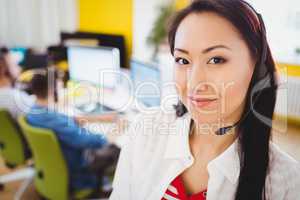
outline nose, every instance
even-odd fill
[[[207,73],[205,69],[199,65],[196,65],[196,64],[190,68],[188,74],[187,81],[188,79],[188,89],[190,94],[197,94],[202,93],[208,90],[208,86],[209,84],[207,81]]]

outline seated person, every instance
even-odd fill
[[[48,102],[51,98],[49,94],[53,94],[53,91],[48,90],[48,75],[46,74],[36,74],[32,77],[31,85],[32,92],[36,95],[37,99],[36,104],[32,107],[31,111],[27,116],[27,122],[33,126],[50,129],[55,133],[59,142],[68,167],[70,178],[70,185],[71,189],[97,188],[99,185],[99,175],[91,171],[89,160],[98,160],[90,157],[90,153],[99,150],[104,149],[108,146],[108,142],[104,135],[98,134],[94,134],[83,128],[76,122],[76,120],[63,114],[57,112],[48,107]],[[85,156],[87,150],[89,155],[89,157]]]
[[[28,94],[13,87],[13,78],[8,68],[7,62],[2,54],[0,54],[0,108],[8,110],[14,119],[15,119],[20,115],[27,113],[35,102],[35,97],[33,96],[28,95]]]

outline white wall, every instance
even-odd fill
[[[158,14],[158,7],[166,3],[168,3],[173,0],[135,0],[134,7],[134,21],[133,26],[134,29],[133,34],[133,58],[137,59],[144,62],[151,62],[152,52],[153,54],[153,48],[149,47],[146,41],[149,34],[152,28]],[[171,55],[168,51],[160,52],[158,56],[158,66],[161,72],[161,82],[162,86],[161,95],[163,101],[164,99],[164,108],[169,109],[172,105],[177,103],[178,99],[176,91],[174,85],[172,85],[174,72],[173,67],[173,59]]]
[[[133,22],[133,57],[144,61],[149,61],[152,55],[153,50],[146,42],[148,36],[153,26],[153,24],[158,14],[158,7],[159,7],[164,4],[169,2],[172,0],[134,0],[134,6],[133,13],[134,11]]]
[[[288,0],[284,1],[280,0],[264,0],[266,1],[258,0],[246,0],[252,4],[257,11],[261,13],[265,23],[267,32],[267,35],[270,45],[272,51],[277,62],[278,61],[296,63],[300,63],[300,56],[296,56],[295,50],[297,47],[300,48],[300,0]]]
[[[295,53],[295,49],[300,47],[300,0],[288,0],[284,1],[280,0],[246,0],[252,4],[257,11],[261,13],[265,22],[267,31],[267,36],[273,53],[276,60],[285,62],[300,63],[300,58]],[[150,60],[152,54],[152,50],[146,43],[146,39],[152,27],[154,21],[157,15],[157,7],[165,3],[167,3],[172,0],[134,0],[134,11],[133,52],[133,56],[139,59],[146,60],[146,61]]]
[[[42,0],[44,1],[36,0],[0,0],[0,45],[13,46],[22,46],[29,47],[44,48],[50,45],[56,44],[60,42],[60,31],[73,31],[77,29],[77,7],[76,9],[77,1],[75,0]]]

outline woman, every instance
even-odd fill
[[[265,35],[264,25],[261,18],[250,5],[241,0],[195,0],[191,5],[178,13],[170,27],[169,36],[170,49],[175,61],[175,79],[180,100],[173,114],[162,111],[140,116],[129,132],[128,141],[122,148],[113,186],[112,200],[141,200],[148,199],[154,200],[165,199],[250,200],[270,199],[275,200],[295,200],[300,198],[300,172],[299,163],[281,151],[271,141],[272,118],[276,97],[277,84],[275,66]]]

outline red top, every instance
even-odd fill
[[[206,194],[207,190],[191,195],[187,195],[181,178],[182,177],[178,176],[172,181],[165,194],[162,199],[163,200],[175,199],[182,200],[206,200]]]

